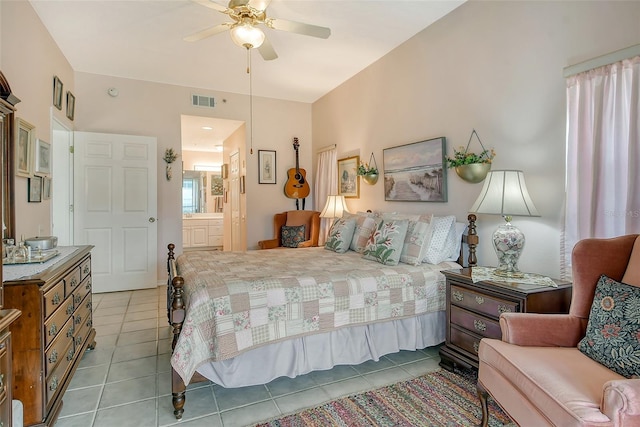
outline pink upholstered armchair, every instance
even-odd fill
[[[585,239],[576,244],[572,253],[573,283],[572,301],[569,314],[504,313],[500,319],[503,340],[482,339],[479,348],[478,392],[483,408],[482,426],[487,426],[488,417],[487,396],[491,396],[518,425],[525,426],[640,426],[640,379],[628,379],[586,356],[576,347],[585,334],[597,283],[602,273],[619,282],[640,287],[640,235],[629,235],[609,239]]]
[[[318,246],[319,233],[320,227],[320,212],[316,211],[300,210],[294,210],[275,214],[273,221],[274,239],[258,241],[258,245],[260,249],[269,249],[282,247],[281,231],[283,226],[296,226],[305,225],[305,241],[298,244],[298,248],[305,247],[313,247]]]

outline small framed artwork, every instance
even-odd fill
[[[53,104],[57,109],[62,110],[63,83],[62,82],[57,76],[54,76],[53,85]]]
[[[15,144],[15,173],[17,176],[30,177],[32,173],[33,151],[33,140],[35,131],[35,127],[21,118],[16,118],[16,130],[17,128]]]
[[[51,148],[50,144],[40,139],[37,139],[35,153],[36,153],[35,160],[35,172],[41,174],[51,174]]]
[[[446,137],[440,137],[427,140],[385,149],[383,151],[385,201],[410,201],[447,202],[447,188],[445,163],[446,143]]]
[[[221,167],[221,173],[222,179],[227,179],[228,177],[229,169],[229,165],[227,164],[223,164]]]
[[[239,183],[240,185],[240,194],[244,194],[246,193],[245,180],[245,176],[243,175],[241,176],[240,177]]]
[[[359,156],[354,156],[352,157],[344,158],[338,160],[338,188],[339,186],[338,194],[342,195],[346,198],[359,198],[359,181],[357,171],[359,164]]]
[[[43,177],[43,183],[42,198],[43,200],[50,199],[51,197],[51,178],[47,177]]]
[[[276,184],[276,150],[258,150],[259,172],[259,184]]]
[[[211,195],[214,196],[218,196],[223,194],[223,181],[221,175],[217,174],[212,174],[210,179],[211,183]]]
[[[33,176],[28,179],[28,202],[41,202],[42,200],[43,178],[39,176]]]
[[[66,116],[72,121],[74,120],[75,110],[75,96],[69,91],[67,91],[66,110]]]

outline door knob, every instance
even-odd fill
[[[156,218],[152,217],[151,217],[147,220],[151,223],[154,223],[156,220]]]

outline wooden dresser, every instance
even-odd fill
[[[2,309],[0,312],[0,427],[12,427],[12,374],[12,355],[11,334],[9,327],[21,314],[19,310],[13,309]]]
[[[571,297],[571,283],[554,279],[557,287],[490,281],[472,282],[470,268],[442,271],[446,278],[446,341],[439,351],[441,359],[440,366],[448,370],[453,370],[455,366],[478,369],[478,349],[481,338],[487,337],[501,339],[501,330],[498,317],[504,312],[568,313]]]
[[[13,339],[13,398],[21,400],[24,406],[24,426],[53,426],[62,407],[62,398],[86,349],[95,347],[95,330],[92,325],[91,270],[91,246],[81,246],[46,270],[29,277],[3,282],[5,306],[21,310],[23,314],[10,327]]]

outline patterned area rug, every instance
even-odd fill
[[[355,427],[386,426],[410,427],[427,426],[472,426],[479,425],[481,418],[481,408],[476,392],[476,380],[474,372],[466,371],[449,372],[445,370],[440,370],[412,380],[405,381],[363,393],[331,401],[315,408],[309,409],[256,425],[258,427],[336,426]],[[489,426],[495,427],[509,425],[511,421],[498,406],[490,400],[490,415]]]

